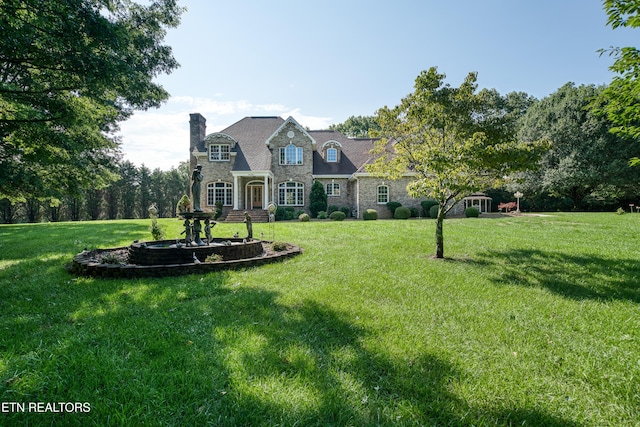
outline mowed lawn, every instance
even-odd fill
[[[0,425],[145,425],[286,426],[449,425],[640,426],[640,214],[553,214],[537,216],[445,220],[445,260],[434,260],[434,224],[433,220],[314,222],[280,222],[271,230],[267,224],[254,224],[254,235],[299,244],[305,253],[283,262],[245,270],[158,279],[109,280],[71,276],[63,267],[84,248],[125,246],[135,239],[151,239],[148,220],[0,226],[0,421]],[[215,237],[246,233],[242,224],[219,224],[212,230]],[[163,219],[170,238],[179,236],[181,220]],[[50,412],[76,406],[82,404],[76,413]]]

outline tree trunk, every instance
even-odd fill
[[[436,252],[435,257],[440,259],[444,257],[444,247],[443,228],[443,224],[445,216],[445,209],[443,206],[439,206],[438,215],[436,221],[435,237],[436,241]]]

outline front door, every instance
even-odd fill
[[[249,209],[263,209],[263,185],[249,185]]]

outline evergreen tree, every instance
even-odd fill
[[[317,217],[318,212],[327,210],[327,196],[324,189],[324,185],[320,182],[316,180],[313,184],[311,189],[310,196],[310,211],[313,218]]]

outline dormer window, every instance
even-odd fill
[[[230,161],[230,146],[227,144],[210,144],[209,159],[211,161]]]
[[[337,149],[332,147],[327,149],[327,162],[331,162],[331,163],[339,161],[338,160],[338,151]]]
[[[322,155],[326,163],[336,163],[340,162],[340,150],[342,146],[339,142],[335,141],[327,141],[322,147]]]

